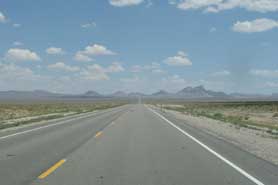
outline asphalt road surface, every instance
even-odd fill
[[[242,185],[278,185],[278,167],[273,165],[242,150],[233,145],[190,127],[167,114],[151,109],[144,105],[128,105],[72,118],[0,132],[0,185],[106,185]]]

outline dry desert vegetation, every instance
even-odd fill
[[[94,102],[56,102],[50,101],[52,102],[42,102],[20,103],[16,103],[14,102],[10,103],[4,102],[6,103],[0,103],[0,129],[36,122],[40,121],[47,120],[64,117],[64,116],[90,112],[103,109],[111,108],[125,104],[125,102],[117,101],[106,101],[100,102],[102,101]]]
[[[278,109],[278,102],[191,102],[159,103],[155,103],[155,108],[163,113],[174,115],[180,122],[190,126],[233,144],[234,144],[244,150],[249,152],[274,164],[278,165],[278,119],[277,115]]]
[[[254,129],[260,129],[265,130],[269,133],[273,135],[278,135],[278,102],[186,102],[188,103],[170,104],[164,104],[163,107],[165,109],[178,111],[186,114],[190,114],[194,116],[201,116],[233,124],[239,127],[244,127]]]

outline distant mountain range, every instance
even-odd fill
[[[223,92],[219,92],[205,89],[203,86],[198,86],[196,87],[187,87],[175,93],[171,93],[164,90],[161,90],[152,94],[145,94],[137,92],[127,93],[123,91],[118,91],[111,94],[101,94],[95,91],[88,91],[83,94],[69,94],[55,93],[47,91],[42,90],[28,91],[0,91],[0,100],[14,100],[37,99],[47,99],[87,99],[118,98],[135,98],[140,97],[144,98],[161,99],[183,99],[194,100],[199,99],[204,100],[209,99],[216,100],[220,100],[253,99],[274,99],[278,100],[278,93],[270,95],[253,94],[249,94],[235,93],[227,94]]]
[[[28,91],[16,91],[10,90],[12,91],[0,91],[0,99],[33,99],[37,99],[52,98],[65,96],[64,94],[54,93],[42,90]]]
[[[181,97],[192,98],[227,98],[230,96],[223,92],[219,92],[208,90],[207,90],[202,86],[199,86],[195,87],[187,87],[176,93],[177,96],[183,98]]]

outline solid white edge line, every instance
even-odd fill
[[[39,127],[32,129],[20,132],[19,132],[12,134],[0,137],[0,140],[4,139],[18,135],[24,134],[27,133],[38,130],[50,127],[59,125],[64,124],[68,122],[73,121],[79,119],[85,118],[90,116],[92,115],[87,115],[89,116],[85,116],[76,118],[69,119],[64,121],[60,121],[59,123],[52,124],[40,127]]]
[[[148,107],[147,107],[149,110],[158,116],[165,121],[178,130],[201,146],[208,151],[221,160],[230,166],[243,175],[253,182],[258,185],[264,185],[264,183],[263,183],[248,173],[244,170],[239,167],[235,164],[224,157],[220,154],[215,151],[200,141],[185,131],[176,125],[160,114]]]
[[[98,113],[101,113],[99,112],[94,112],[94,113],[92,112],[91,114],[82,116],[75,118],[69,119],[62,121],[60,121],[57,123],[52,124],[48,125],[35,128],[28,130],[24,130],[26,131],[19,132],[12,134],[0,137],[0,141],[1,140],[15,136],[24,134],[38,130],[50,127],[64,124],[69,122],[72,121],[80,119],[89,117],[94,115]],[[109,111],[104,111],[104,113],[107,112]]]

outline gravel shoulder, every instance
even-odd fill
[[[223,139],[228,142],[232,143],[243,149],[276,165],[278,165],[278,139],[272,136],[264,131],[251,129],[242,127],[238,127],[233,124],[228,123],[219,121],[204,117],[196,117],[189,114],[183,113],[177,111],[169,110],[163,110],[175,116],[178,120],[183,120],[185,124],[189,124],[191,126],[202,130],[219,138]]]

